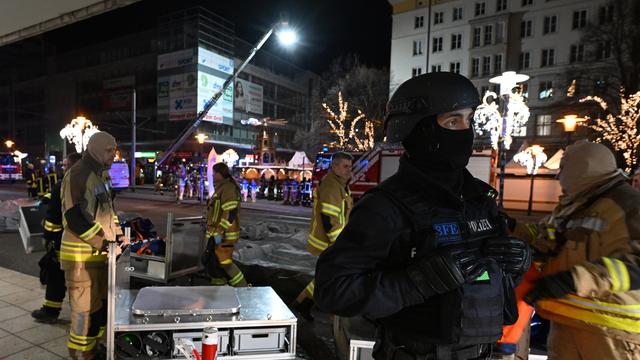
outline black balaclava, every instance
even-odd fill
[[[461,192],[465,169],[472,154],[474,135],[473,128],[462,130],[451,130],[441,127],[436,120],[437,116],[433,115],[426,118],[419,122],[411,133],[402,142],[408,156],[409,162],[418,168],[435,182],[456,194]]]

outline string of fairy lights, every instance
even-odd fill
[[[335,136],[336,140],[324,145],[329,147],[349,151],[368,151],[374,147],[374,143],[375,127],[373,122],[367,118],[365,114],[360,109],[356,109],[357,113],[355,117],[352,117],[349,111],[349,103],[344,101],[341,91],[338,94],[338,113],[334,112],[326,103],[322,104],[327,116],[327,121],[329,125],[329,132]]]

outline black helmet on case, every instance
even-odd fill
[[[476,108],[480,103],[479,94],[472,82],[462,75],[450,72],[435,72],[417,76],[410,79],[401,84],[394,93],[387,104],[384,126],[387,142],[398,142],[404,140],[421,120],[427,117],[465,108]]]

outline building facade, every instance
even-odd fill
[[[47,42],[55,35],[47,33],[4,46],[0,52],[0,136],[14,140],[20,150],[42,158],[52,153],[62,155],[64,145],[57,133],[73,118],[83,115],[100,128],[115,135],[124,154],[128,154],[132,136],[133,99],[135,90],[135,114],[137,122],[137,151],[147,153],[164,151],[193,117],[195,111],[180,114],[193,99],[193,109],[209,99],[218,82],[209,81],[208,92],[196,90],[208,75],[224,79],[248,56],[251,45],[236,37],[233,23],[202,7],[182,9],[158,16],[155,27],[79,47],[69,46],[63,51]],[[236,150],[240,156],[251,153],[262,126],[245,125],[245,120],[282,119],[287,121],[268,128],[275,136],[276,146],[283,151],[283,159],[293,154],[292,143],[294,132],[309,129],[309,105],[310,87],[316,76],[262,49],[247,68],[239,75],[240,81],[253,91],[244,98],[252,105],[235,107],[233,87],[224,97],[228,102],[224,119],[212,117],[203,122],[199,131],[208,136],[206,143],[214,146],[219,153],[229,148]],[[205,53],[228,62],[226,71],[215,70],[197,60],[197,54]],[[193,138],[180,148],[183,156],[194,155],[206,149]],[[164,68],[167,57],[186,53],[195,54],[193,64],[178,63],[186,58],[172,57],[168,61],[177,61],[176,65]],[[90,24],[64,29],[66,36],[80,36],[73,31],[98,31]],[[118,21],[119,15],[136,9],[124,8],[108,14],[110,21]],[[199,97],[191,98],[191,90],[198,91]]]
[[[532,113],[527,125],[519,129],[513,149],[517,150],[523,140],[542,145],[552,152],[566,144],[564,129],[554,121],[570,113],[578,113],[584,106],[577,103],[576,98],[603,93],[608,81],[599,69],[611,68],[612,62],[610,44],[583,43],[585,31],[590,26],[612,21],[613,10],[608,0],[492,0],[478,1],[456,0],[390,0],[394,13],[393,17],[390,88],[392,92],[402,82],[421,73],[437,71],[453,71],[469,77],[483,96],[487,90],[498,91],[497,86],[488,80],[508,70],[531,76],[521,87]],[[582,127],[573,138],[586,137],[590,132]],[[480,139],[476,145],[485,147],[488,141]]]

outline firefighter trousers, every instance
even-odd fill
[[[76,268],[66,269],[65,273],[66,285],[68,290],[71,309],[71,322],[69,338],[67,344],[71,357],[77,359],[87,358],[93,352],[106,324],[107,316],[107,267],[105,263],[98,267],[88,268]]]
[[[314,299],[315,279],[312,279],[307,285],[299,294],[296,299],[296,302],[300,304],[307,300],[315,301]]]
[[[51,312],[60,312],[67,289],[65,285],[65,274],[63,270],[59,267],[50,267],[48,276],[43,307],[44,309]]]
[[[228,285],[236,287],[243,287],[247,286],[247,282],[242,272],[237,265],[233,263],[233,258],[232,258],[234,249],[235,241],[223,241],[220,245],[216,245],[215,249],[215,253],[219,263],[220,267],[226,275],[226,278],[212,278],[211,281],[212,285]]]
[[[548,339],[548,360],[597,360],[603,359],[612,360],[629,360],[640,359],[640,344],[630,342],[620,339],[607,336],[601,333],[591,332],[560,324],[552,321]]]

